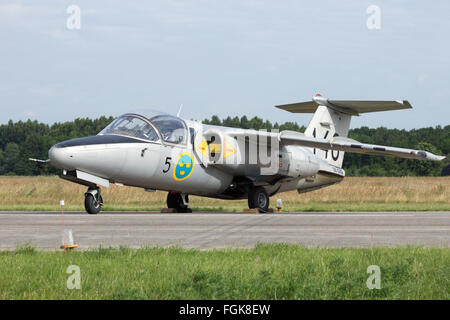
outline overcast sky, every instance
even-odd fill
[[[201,120],[216,114],[220,117],[248,115],[280,122],[296,120],[301,124],[308,124],[311,115],[295,115],[276,109],[274,105],[310,100],[317,92],[332,99],[348,99],[409,100],[414,109],[384,113],[367,114],[352,121],[352,127],[420,128],[425,126],[446,125],[450,124],[450,18],[450,1],[354,1],[178,0],[124,1],[60,0],[20,1],[0,0],[0,123],[30,119],[49,123],[67,121],[79,117],[116,116],[133,109],[152,108],[175,114],[183,103],[182,117]],[[81,10],[81,29],[69,29],[67,8],[76,4]],[[365,12],[371,4],[380,7],[380,29],[368,29],[366,20],[372,15]]]

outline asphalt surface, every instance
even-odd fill
[[[417,245],[443,247],[450,247],[450,212],[409,212],[299,213],[264,214],[220,213],[198,213],[184,214],[170,213],[106,212],[95,215],[78,212],[69,212],[64,214],[64,224],[66,229],[72,229],[75,241],[81,249],[115,246],[141,247],[146,246],[178,246],[203,249],[233,247],[252,247],[258,243],[293,243],[311,247],[352,247]],[[49,212],[0,212],[0,249],[15,249],[18,245],[31,244],[41,249],[58,249],[62,242],[63,217],[61,213]]]

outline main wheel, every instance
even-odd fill
[[[96,214],[100,212],[101,211],[101,207],[103,203],[103,200],[101,195],[100,194],[98,201],[93,195],[89,193],[85,195],[85,207],[86,211],[90,214]]]
[[[250,190],[248,194],[248,202],[249,208],[255,208],[257,209],[261,212],[266,212],[269,207],[269,197],[266,191],[263,187],[255,187]]]
[[[178,211],[182,212],[186,210],[187,210],[188,206],[184,204],[182,197],[183,196],[179,193],[173,193],[169,192],[167,198],[167,207],[176,209]],[[188,202],[188,197],[186,194],[186,199]]]

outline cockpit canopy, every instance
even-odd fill
[[[154,142],[160,141],[161,138],[164,142],[176,144],[186,144],[187,130],[184,121],[177,117],[168,114],[160,113],[153,113],[149,118],[136,114],[127,113],[119,117],[99,133],[99,135],[113,134],[120,135],[124,135],[133,137]]]

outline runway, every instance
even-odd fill
[[[155,246],[176,246],[205,249],[231,247],[252,247],[258,243],[291,243],[311,247],[353,247],[418,245],[425,246],[450,247],[450,212],[401,212],[303,213],[259,214],[225,213],[202,213],[182,214],[172,213],[104,212],[97,215],[89,215],[85,213],[68,212],[64,214],[64,224],[66,229],[72,229],[75,241],[81,249],[125,246],[132,247]],[[18,245],[30,243],[40,249],[58,249],[62,242],[62,213],[50,212],[0,212],[0,249],[15,249]]]

